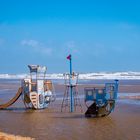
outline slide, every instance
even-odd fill
[[[15,96],[8,102],[4,104],[2,104],[0,105],[0,109],[4,109],[10,106],[16,102],[21,95],[22,93],[22,87],[20,87],[17,92]]]

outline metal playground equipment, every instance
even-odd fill
[[[68,106],[70,112],[72,112],[76,111],[77,107],[80,107],[81,113],[82,111],[82,105],[81,105],[79,96],[78,91],[78,78],[79,74],[78,73],[74,73],[73,71],[72,75],[68,73],[65,73],[63,74],[64,78],[65,83],[64,81],[65,89],[64,94],[61,106],[61,111],[62,113],[64,109],[65,111]],[[71,97],[72,95],[72,99]]]
[[[38,65],[28,65],[28,66],[30,70],[30,77],[26,78],[21,81],[21,86],[15,96],[9,102],[0,105],[0,109],[4,109],[10,106],[16,102],[21,95],[22,95],[23,102],[26,108],[40,109],[47,108],[51,102],[55,101],[56,96],[55,95],[54,88],[53,84],[51,80],[46,80],[46,73],[47,69],[46,67],[42,67]],[[115,82],[110,83],[106,83],[104,87],[86,87],[84,88],[85,98],[85,104],[87,108],[87,112],[86,110],[85,115],[87,117],[100,117],[109,115],[114,109],[115,107],[115,102],[117,98],[118,88],[118,80],[113,81]],[[72,71],[72,56],[70,55],[66,58],[69,60],[70,64],[70,72],[64,74],[65,86],[64,96],[62,101],[61,108],[61,112],[68,107],[70,112],[74,112],[79,105],[80,108],[82,113],[82,107],[78,93],[78,80],[79,74]]]
[[[50,103],[51,102],[55,101],[55,94],[53,84],[50,80],[47,80],[45,79],[46,73],[47,68],[46,67],[42,67],[38,65],[28,65],[28,66],[30,70],[30,77],[28,78],[23,79],[21,82],[21,86],[18,90],[18,91],[14,97],[8,102],[4,104],[0,105],[0,109],[3,109],[8,107],[17,101],[20,96],[22,95],[24,104],[26,108],[30,108],[39,109],[47,108]]]
[[[88,87],[84,89],[85,93],[85,103],[87,107],[87,111],[85,112],[85,116],[88,117],[101,117],[109,115],[114,109],[115,107],[115,100],[117,99],[118,87],[118,80],[116,80],[112,83],[106,83],[105,86],[106,87],[100,88],[95,87],[91,88],[93,87],[88,88]]]
[[[49,80],[45,80],[46,71],[47,69],[46,67],[42,67],[38,65],[28,65],[28,66],[30,70],[30,78],[22,80],[22,84],[23,90],[22,89],[23,99],[24,103],[27,108],[30,107],[32,107],[36,109],[42,109],[48,107],[49,103],[55,100],[55,96],[54,89],[52,82]]]
[[[67,105],[69,108],[70,112],[74,112],[75,111],[77,106],[80,106],[81,107],[81,111],[82,111],[82,107],[80,103],[80,100],[78,96],[78,86],[77,88],[78,78],[79,74],[74,73],[72,70],[72,56],[71,54],[67,56],[68,61],[69,59],[70,68],[69,66],[70,70],[70,73],[68,73],[64,74],[65,86],[65,90],[63,99],[61,107],[61,113],[64,107],[66,110]]]

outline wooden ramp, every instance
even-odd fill
[[[20,87],[17,92],[15,96],[9,101],[7,103],[3,104],[0,105],[0,109],[4,109],[10,106],[16,102],[21,95],[22,93],[22,87]]]

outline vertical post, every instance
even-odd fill
[[[115,99],[117,99],[118,89],[119,80],[116,79],[115,82]]]
[[[74,112],[74,104],[73,91],[73,87],[70,79],[70,99],[71,97],[70,104],[70,112]],[[72,56],[70,54],[70,78],[71,78],[72,78]]]
[[[73,90],[73,86],[71,82],[72,74],[72,58],[71,54],[66,58],[70,60],[70,78],[69,76],[70,80],[70,112],[74,112],[74,103]]]
[[[72,56],[70,54],[70,74],[72,77]]]

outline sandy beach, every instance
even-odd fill
[[[64,89],[64,85],[58,82],[55,83],[55,88],[57,97],[56,101],[50,104],[49,108],[42,110],[37,110],[25,109],[21,98],[12,106],[5,110],[0,110],[0,131],[1,131],[0,135],[4,135],[2,134],[5,133],[23,137],[28,137],[28,139],[33,138],[39,140],[50,140],[54,139],[59,140],[94,140],[92,139],[99,140],[140,140],[140,99],[139,101],[140,93],[140,85],[139,87],[140,81],[120,81],[119,94],[115,109],[109,116],[100,118],[85,118],[84,113],[86,110],[86,108],[82,98],[81,101],[83,109],[83,113],[78,109],[75,113],[63,112],[61,114],[61,102],[62,102],[61,98],[63,95]],[[0,97],[1,103],[5,102],[13,96],[20,85],[20,81],[0,81]],[[84,87],[91,86],[103,86],[106,80],[101,81],[100,79],[96,81],[80,82],[79,89],[79,94],[84,95]]]

